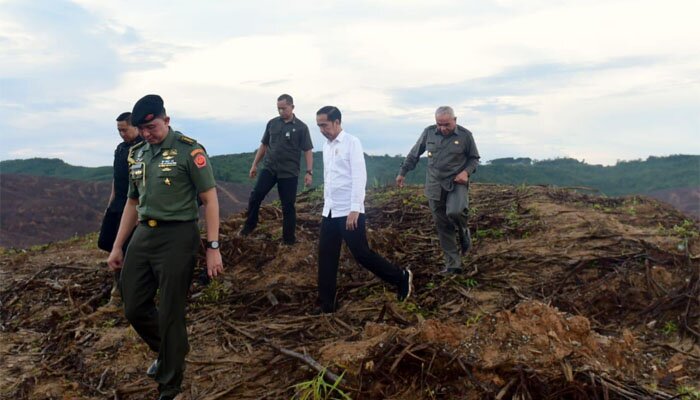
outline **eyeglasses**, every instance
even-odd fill
[[[440,127],[448,127],[452,124],[450,123],[437,123],[437,126]]]

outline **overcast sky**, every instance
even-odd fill
[[[266,121],[276,115],[276,96],[287,92],[295,98],[297,116],[310,126],[316,151],[322,149],[322,139],[315,125],[315,111],[323,105],[337,105],[343,113],[343,127],[360,138],[367,154],[406,154],[440,105],[454,106],[459,123],[472,131],[483,161],[504,157],[573,158],[596,164],[674,154],[700,154],[700,1],[590,0],[586,1],[530,0],[427,1],[407,0],[298,1],[208,1],[0,0],[0,160],[50,156],[83,166],[110,165],[118,137],[115,118],[146,93],[162,95],[173,127],[203,143],[211,155],[253,151],[259,144]]]

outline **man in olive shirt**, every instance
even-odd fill
[[[131,149],[129,156],[129,183],[128,197],[117,236],[108,260],[109,267],[114,270],[122,268],[122,293],[126,317],[140,336],[159,357],[147,371],[159,384],[159,400],[173,399],[181,390],[186,353],[189,348],[185,323],[185,305],[200,243],[200,236],[197,224],[199,198],[205,208],[207,239],[206,259],[208,275],[213,278],[224,271],[218,242],[219,226],[219,209],[213,173],[209,159],[203,147],[194,140],[172,129],[160,95],[147,95],[138,101],[133,108],[132,120],[146,141]],[[138,219],[139,223],[124,258],[122,246]],[[155,306],[154,297],[159,294],[159,308]]]
[[[297,118],[293,113],[294,107],[292,96],[283,93],[277,100],[277,106],[279,117],[274,118],[268,122],[260,145],[253,162],[249,173],[250,179],[259,176],[249,199],[247,220],[239,233],[245,236],[251,234],[257,225],[260,205],[273,186],[277,184],[278,193],[282,205],[283,221],[283,243],[293,245],[296,240],[295,236],[296,218],[295,206],[298,178],[300,171],[300,156],[303,151],[306,164],[306,171],[304,179],[304,186],[311,186],[313,165],[312,143],[307,125]],[[264,165],[259,175],[257,174],[257,166],[264,156]]]
[[[138,128],[131,124],[131,112],[123,112],[116,119],[118,132],[123,141],[117,146],[114,152],[113,167],[113,178],[111,191],[107,207],[102,222],[97,244],[100,249],[111,252],[114,241],[116,237],[123,211],[126,201],[129,181],[128,176],[128,167],[127,158],[130,148],[143,140],[138,133]],[[120,296],[118,289],[119,275],[119,271],[115,271],[115,279],[111,294],[109,305],[118,305]],[[127,238],[122,249],[125,251],[129,241]]]
[[[453,109],[447,106],[440,106],[435,113],[436,125],[427,126],[405,159],[396,178],[397,186],[403,187],[406,173],[414,169],[421,155],[427,151],[428,165],[426,173],[425,194],[428,199],[444,254],[445,268],[442,272],[451,273],[461,273],[463,269],[460,254],[465,255],[471,247],[471,239],[467,225],[468,211],[468,196],[469,178],[476,170],[480,157],[471,132],[465,128],[457,124]]]

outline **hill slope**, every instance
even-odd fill
[[[25,247],[68,239],[76,235],[82,235],[99,230],[100,225],[111,188],[111,181],[92,181],[65,179],[40,176],[2,174],[0,181],[0,247]],[[225,217],[234,212],[238,212],[246,208],[250,187],[246,185],[221,182],[217,185],[221,216]],[[276,198],[273,193],[269,200]]]
[[[239,213],[222,223],[226,275],[205,288],[195,283],[188,311],[191,350],[184,383],[185,399],[232,399],[291,398],[319,373],[308,364],[312,358],[335,374],[345,373],[338,387],[353,398],[375,399],[496,398],[641,398],[670,399],[680,393],[700,390],[700,335],[699,226],[668,207],[646,198],[606,199],[559,189],[474,184],[470,225],[475,241],[473,251],[464,260],[470,274],[462,276],[439,276],[441,257],[427,205],[420,188],[374,191],[368,195],[367,214],[371,247],[394,262],[414,270],[416,293],[407,303],[396,303],[394,291],[357,266],[345,249],[342,253],[338,280],[340,311],[330,316],[310,316],[316,296],[316,262],[321,194],[307,191],[299,199],[299,242],[295,247],[280,246],[281,211],[273,206],[262,207],[260,228],[251,239],[235,236],[244,218]],[[1,395],[10,398],[97,398],[147,399],[155,397],[156,384],[141,375],[154,356],[127,325],[120,310],[101,307],[109,296],[110,277],[88,238],[83,241],[53,245],[41,251],[2,254],[0,302]]]

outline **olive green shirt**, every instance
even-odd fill
[[[276,117],[269,121],[267,125],[261,141],[267,148],[265,155],[263,167],[271,172],[278,178],[290,178],[299,176],[301,153],[312,149],[313,147],[308,126],[294,116],[290,122],[286,122],[280,117]]]
[[[216,186],[209,158],[204,148],[194,140],[170,128],[169,133],[159,145],[151,145],[145,142],[132,148],[129,154],[129,173],[130,181],[128,197],[139,201],[137,208],[139,220],[154,219],[164,221],[187,221],[197,219],[198,215],[197,195]]]
[[[454,179],[459,172],[466,171],[469,177],[475,172],[480,158],[472,133],[464,127],[457,125],[454,131],[446,136],[441,133],[436,125],[431,125],[426,128],[401,165],[399,175],[405,176],[407,172],[413,170],[418,162],[421,155],[427,151],[428,163],[426,173],[425,194],[428,199],[440,200],[442,190],[452,191],[455,184]]]

